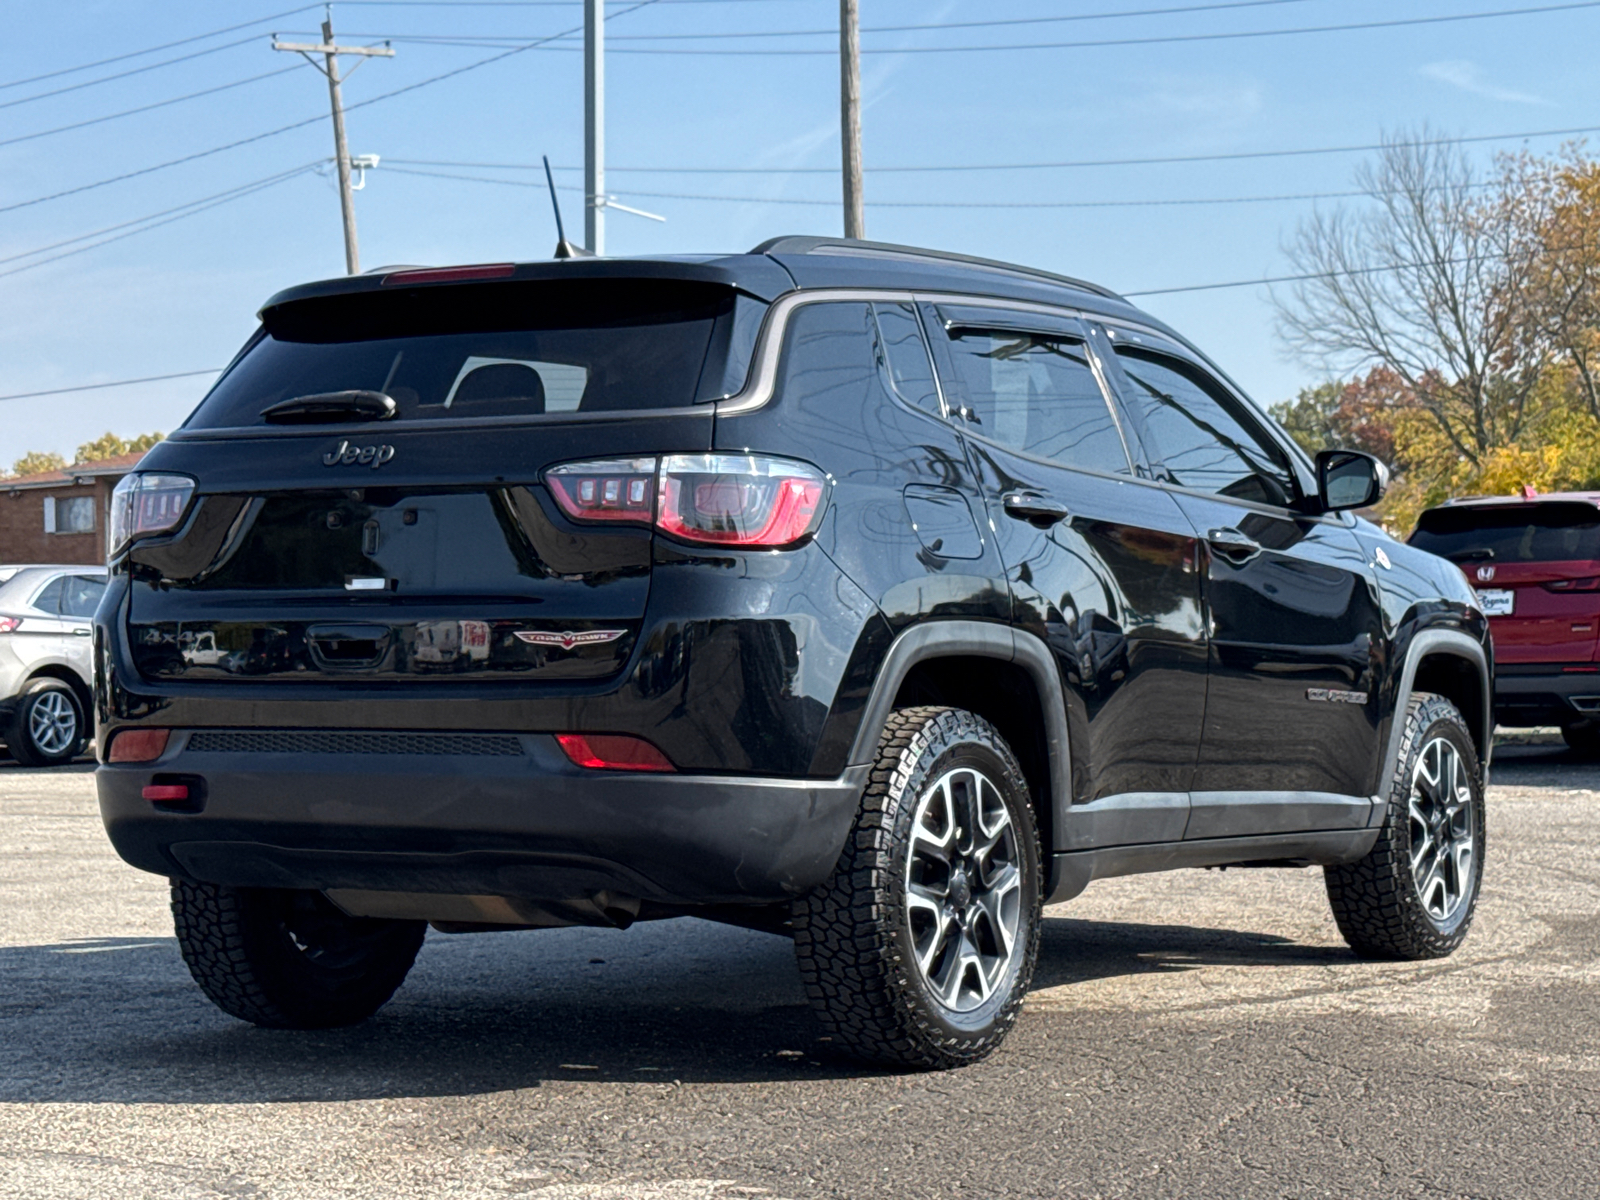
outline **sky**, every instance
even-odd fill
[[[1361,151],[1141,164],[1038,166],[1367,146],[1396,134],[1480,137],[1600,127],[1593,58],[1600,36],[1600,3],[1483,19],[1242,37],[1216,36],[1553,7],[1551,0],[860,0],[868,237],[1005,259],[1086,278],[1128,294],[1268,278],[1289,269],[1283,246],[1313,210],[1361,200],[1292,198],[1349,191]],[[344,271],[326,82],[298,56],[271,50],[271,35],[315,41],[322,8],[289,12],[294,0],[58,0],[46,5],[0,0],[8,35],[0,44],[0,396],[222,368],[253,329],[257,308],[278,288]],[[367,59],[344,86],[351,153],[381,156],[356,198],[362,266],[544,259],[557,238],[539,156],[554,163],[569,235],[581,239],[582,55],[574,37],[504,53],[582,26],[578,0],[351,0],[331,10],[341,43],[392,42],[396,57]],[[606,182],[618,201],[667,217],[663,223],[611,212],[606,247],[614,255],[742,251],[778,233],[840,234],[837,4],[823,0],[609,0]],[[1291,397],[1325,372],[1295,359],[1275,336],[1271,287],[1257,285],[1146,295],[1135,301],[1190,336],[1263,405]],[[72,452],[103,432],[171,431],[199,401],[214,375],[0,402],[0,473],[27,450]],[[1468,144],[1474,162],[1521,148],[1550,154],[1572,138],[1549,134]]]

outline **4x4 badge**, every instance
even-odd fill
[[[525,642],[542,645],[557,645],[569,650],[578,645],[594,644],[611,642],[622,636],[627,631],[620,629],[598,629],[579,632],[565,631],[560,632],[542,631],[516,631],[515,636]]]
[[[342,440],[338,446],[321,456],[324,466],[365,464],[376,470],[394,457],[395,449],[392,445],[386,444],[362,446],[353,445],[347,440]]]

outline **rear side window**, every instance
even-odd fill
[[[927,346],[924,340],[920,322],[912,305],[900,303],[876,303],[871,305],[876,319],[880,345],[891,389],[909,404],[937,416],[944,416]]]
[[[1103,471],[1126,472],[1129,466],[1119,430],[1080,340],[1044,332],[1013,332],[1002,330],[965,330],[952,337],[950,355],[971,425],[983,436],[1020,451],[1069,466]]]
[[[1556,502],[1500,507],[1466,507],[1433,509],[1423,514],[1409,544],[1457,562],[1520,562],[1600,560],[1600,510],[1589,504]]]
[[[97,577],[83,576],[70,576],[62,580],[61,607],[62,615],[79,618],[88,618],[93,616],[106,586],[106,580]]]
[[[56,577],[35,596],[31,602],[32,607],[42,612],[56,614],[60,612],[62,596],[66,581],[64,577]]]
[[[381,392],[396,401],[396,420],[414,420],[675,408],[731,394],[742,387],[765,305],[720,285],[662,280],[569,280],[419,287],[295,301],[265,312],[262,332],[186,423],[189,429],[262,425],[262,411],[285,400],[345,391]]]

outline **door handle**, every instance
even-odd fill
[[[1205,539],[1215,554],[1235,564],[1242,564],[1262,552],[1260,544],[1237,528],[1227,527],[1211,529]]]
[[[87,637],[91,636],[91,630],[87,628],[74,628],[74,636],[81,637]]]
[[[1048,528],[1069,518],[1071,513],[1067,506],[1051,498],[1030,492],[1014,491],[1005,494],[1002,498],[1003,507],[1008,515],[1027,522],[1041,529]]]

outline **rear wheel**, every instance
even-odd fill
[[[1041,911],[1040,850],[1026,782],[1010,748],[991,725],[965,710],[929,707],[898,710],[888,722],[852,834],[830,880],[795,904],[793,921],[797,958],[809,998],[822,1023],[843,1047],[861,1056],[899,1066],[946,1068],[977,1061],[995,1049],[1013,1024],[1031,980],[1037,949]]]
[[[328,1028],[359,1023],[378,1010],[403,982],[425,937],[425,922],[348,917],[319,892],[229,888],[213,884],[173,880],[172,907],[179,946],[195,981],[215,1004],[228,1014],[264,1027],[302,1029]]]
[[[12,719],[5,731],[6,741],[13,757],[23,766],[42,767],[66,764],[81,753],[87,741],[87,730],[82,705],[72,687],[61,680],[45,678],[32,681],[17,699]]]
[[[1444,957],[1462,945],[1471,924],[1481,884],[1485,838],[1484,788],[1476,750],[1457,708],[1440,695],[1418,694],[1407,708],[1398,767],[1389,787],[1387,815],[1372,850],[1356,863],[1325,868],[1327,891],[1340,932],[1357,953],[1373,957],[1411,960]]]

